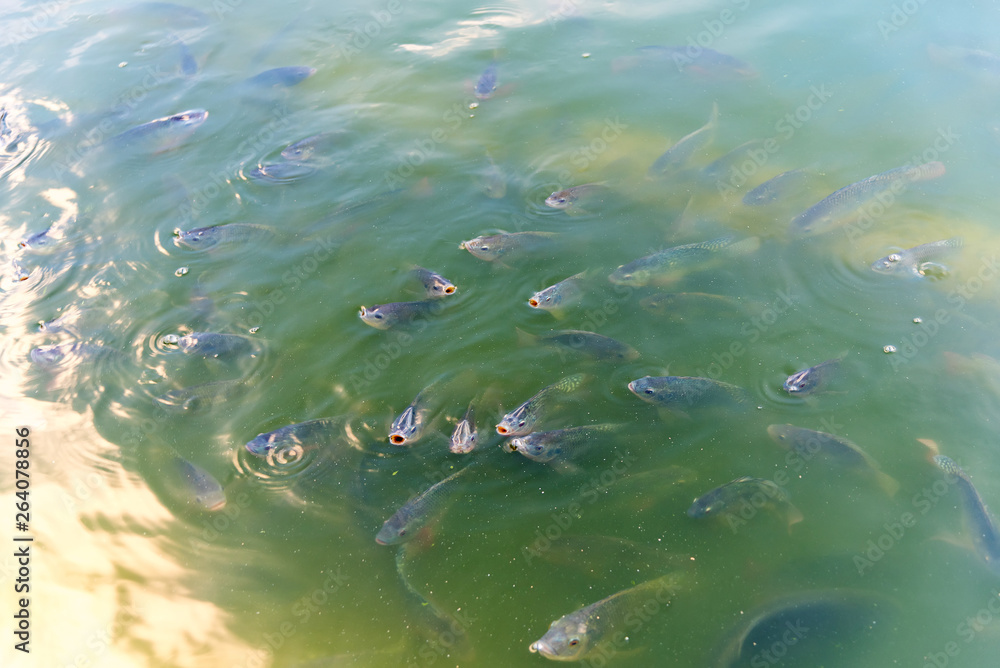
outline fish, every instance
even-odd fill
[[[498,74],[497,63],[494,61],[485,69],[477,81],[474,87],[474,94],[477,99],[482,100],[489,99],[495,93],[497,86],[497,76]]]
[[[746,390],[738,386],[707,378],[699,377],[666,376],[658,377],[646,376],[632,381],[627,385],[628,389],[645,402],[661,406],[683,413],[683,408],[717,405],[742,406],[748,403],[749,396]]]
[[[187,44],[178,38],[177,43],[179,54],[181,70],[185,76],[192,76],[198,73],[198,64]]]
[[[206,407],[224,402],[240,391],[246,388],[246,381],[242,379],[211,382],[188,387],[171,390],[155,398],[156,402],[163,407],[175,411],[195,412],[202,410]]]
[[[523,436],[532,432],[541,412],[554,400],[558,397],[578,390],[586,381],[588,377],[584,374],[575,374],[566,377],[555,383],[544,388],[512,411],[505,414],[496,426],[497,433],[506,436]]]
[[[109,143],[129,148],[142,148],[157,153],[176,148],[207,120],[209,112],[203,109],[193,109],[169,116],[158,118],[125,131],[111,138]]]
[[[583,330],[555,330],[539,335],[533,335],[518,329],[518,335],[522,340],[532,343],[538,343],[558,348],[561,352],[565,350],[579,353],[599,361],[633,361],[639,357],[640,353],[632,347],[613,338]]]
[[[162,338],[164,343],[176,345],[181,352],[204,357],[221,358],[238,356],[253,350],[253,341],[245,336],[230,334],[210,332],[192,332],[180,337],[169,335]]]
[[[705,125],[682,138],[659,157],[650,167],[647,175],[651,178],[659,178],[675,174],[681,170],[695,153],[704,149],[712,142],[718,123],[719,112],[717,103],[713,103],[712,110],[708,121]]]
[[[247,223],[230,223],[226,224],[197,228],[186,231],[179,229],[174,229],[174,242],[176,246],[192,250],[206,250],[220,245],[241,244],[272,238],[274,233],[271,229],[263,226]]]
[[[436,406],[437,401],[436,392],[437,380],[420,391],[410,404],[391,424],[389,435],[389,443],[398,446],[409,446],[421,438],[427,425],[429,415]]]
[[[32,363],[44,368],[53,368],[74,362],[95,362],[121,355],[115,349],[101,345],[81,342],[55,344],[36,347],[29,352],[29,357]]]
[[[963,246],[962,238],[952,238],[923,244],[885,256],[875,261],[871,266],[873,271],[883,274],[911,274],[915,276],[927,276],[929,261],[938,259],[948,255]]]
[[[456,293],[457,288],[455,284],[437,273],[419,266],[415,266],[410,273],[423,285],[426,298],[439,298]]]
[[[248,452],[259,457],[266,457],[275,452],[282,451],[292,448],[312,449],[329,445],[345,433],[343,427],[344,417],[328,417],[315,419],[299,423],[291,424],[269,432],[259,434],[245,445]]]
[[[315,68],[306,66],[286,66],[267,70],[256,75],[248,79],[247,83],[254,86],[267,87],[276,87],[278,86],[289,87],[296,85],[315,74],[317,70]]]
[[[986,80],[995,82],[1000,76],[1000,56],[989,51],[958,46],[943,47],[935,44],[928,44],[927,48],[928,54],[933,62],[973,75],[983,76]]]
[[[498,199],[504,197],[507,191],[507,180],[505,174],[489,155],[487,157],[489,161],[489,165],[479,172],[478,180],[480,187],[486,196],[493,199]]]
[[[470,464],[431,486],[409,500],[385,521],[375,538],[376,543],[383,545],[397,545],[412,539],[415,533],[441,513],[447,500],[454,492],[454,482],[474,465]]]
[[[956,462],[944,455],[936,454],[931,460],[941,470],[954,477],[962,499],[962,507],[968,527],[972,534],[973,543],[978,554],[993,571],[1000,573],[1000,532],[995,519],[966,473]]]
[[[736,299],[728,296],[697,292],[659,292],[642,298],[639,303],[641,308],[655,315],[669,317],[682,320],[692,309],[708,307],[713,308],[713,315],[723,312],[735,313],[742,312],[744,306]]]
[[[800,168],[781,173],[748,191],[742,198],[743,205],[754,206],[761,206],[773,203],[793,190],[799,189],[810,171],[804,168]]]
[[[338,132],[321,133],[308,137],[292,144],[281,151],[280,156],[286,160],[296,162],[307,162],[331,150],[344,140],[346,133]]]
[[[894,496],[901,486],[895,479],[881,471],[877,462],[857,445],[845,438],[824,432],[799,427],[789,424],[770,424],[767,429],[769,436],[780,446],[794,452],[807,462],[820,453],[845,468],[867,472],[874,476],[880,487],[890,496]]]
[[[359,315],[360,319],[366,324],[377,329],[384,330],[394,327],[410,324],[419,319],[423,319],[438,312],[438,303],[431,301],[414,301],[412,302],[398,302],[375,305],[369,308],[361,305]]]
[[[310,165],[294,162],[277,162],[265,164],[259,164],[248,172],[248,177],[256,181],[272,184],[283,184],[296,182],[314,174],[317,170]]]
[[[841,358],[829,360],[792,374],[784,381],[783,389],[790,394],[797,396],[803,396],[814,393],[829,381],[830,377],[836,373],[839,369]]]
[[[725,178],[731,174],[732,170],[737,170],[741,162],[744,166],[748,163],[757,166],[752,156],[767,152],[763,147],[765,143],[762,139],[752,139],[738,146],[707,165],[701,171],[702,177],[707,180],[718,181]]]
[[[775,647],[783,648],[780,666],[828,666],[833,657],[838,665],[865,665],[871,637],[882,629],[892,629],[899,609],[889,598],[867,591],[841,589],[800,592],[769,601],[739,616],[740,621],[725,639],[715,644],[719,649],[715,659],[701,662],[714,668],[739,668],[777,664],[767,660],[777,657],[768,650]]]
[[[534,293],[528,300],[528,305],[535,309],[553,311],[566,307],[579,300],[583,296],[582,285],[586,272],[581,272],[565,279],[553,285]]]
[[[556,233],[527,231],[511,233],[503,232],[497,234],[480,236],[461,243],[460,248],[467,250],[474,256],[480,259],[493,262],[512,259],[543,250],[556,236]]]
[[[55,225],[51,225],[44,230],[33,234],[18,242],[18,248],[35,250],[45,248],[53,245],[56,241],[54,237],[49,234]]]
[[[205,510],[212,511],[218,510],[224,507],[227,500],[221,483],[204,469],[191,462],[179,457],[174,457],[173,464],[190,498]]]
[[[535,432],[509,439],[500,446],[510,452],[516,452],[533,461],[544,463],[563,460],[590,444],[596,439],[620,429],[621,425],[609,423],[581,426],[542,432]]]
[[[554,192],[544,200],[545,205],[552,208],[562,210],[572,208],[578,206],[582,200],[588,200],[602,193],[607,187],[600,183],[593,183],[589,184],[585,184]]]
[[[760,239],[756,236],[737,241],[735,237],[727,236],[703,242],[686,244],[669,248],[637,259],[619,267],[608,277],[610,282],[616,285],[624,285],[639,287],[669,283],[689,272],[704,269],[728,259],[756,251],[760,245]]]
[[[749,78],[757,76],[756,70],[750,65],[744,61],[731,55],[722,53],[713,49],[701,47],[696,51],[691,50],[690,44],[685,46],[646,46],[637,48],[641,55],[647,59],[664,60],[669,60],[675,64],[679,71],[710,77],[728,77],[735,76],[743,78]]]
[[[464,416],[456,425],[450,439],[449,449],[452,453],[459,454],[466,454],[474,450],[477,444],[477,439],[478,433],[476,429],[474,407],[472,403],[470,403]]]
[[[601,646],[612,639],[618,632],[625,628],[634,631],[637,623],[640,628],[648,615],[652,603],[658,608],[670,606],[684,581],[683,574],[671,573],[648,581],[616,593],[564,616],[551,623],[547,633],[529,646],[529,651],[540,654],[548,659],[562,661],[578,661],[600,653]]]
[[[733,529],[744,520],[734,518],[744,508],[748,506],[753,509],[766,508],[782,512],[786,517],[789,529],[795,524],[803,520],[801,512],[792,504],[786,491],[772,481],[764,479],[744,476],[716,488],[695,499],[685,514],[692,518],[697,518],[725,515]]]
[[[906,165],[877,174],[844,187],[827,196],[794,218],[790,224],[790,232],[795,236],[815,235],[828,231],[862,214],[861,209],[867,202],[888,191],[900,191],[910,183],[938,178],[947,173],[944,164],[938,161],[934,161],[915,166]]]

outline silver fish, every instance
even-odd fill
[[[425,296],[428,298],[438,298],[453,294],[456,292],[457,287],[450,281],[437,273],[418,266],[412,269],[411,273],[423,286],[425,290]]]
[[[317,70],[314,68],[306,66],[287,66],[267,70],[256,75],[247,80],[249,84],[262,87],[290,87],[298,84],[315,74]]]
[[[234,357],[248,352],[253,349],[253,342],[250,338],[239,335],[210,332],[192,332],[183,336],[169,335],[163,337],[163,342],[167,344],[176,345],[180,351],[189,354],[215,358]]]
[[[781,173],[759,185],[747,192],[742,199],[743,204],[750,206],[763,206],[774,202],[792,190],[800,188],[808,173],[806,169],[800,168]]]
[[[597,183],[591,184],[585,184],[554,192],[544,201],[545,205],[557,209],[568,209],[579,205],[581,199],[582,200],[593,198],[607,188],[603,184]]]
[[[691,156],[707,147],[713,139],[718,122],[719,113],[717,104],[714,102],[708,123],[687,135],[672,146],[651,165],[648,171],[648,177],[661,177],[675,174],[686,165]]]
[[[477,258],[488,261],[512,260],[522,256],[541,251],[555,238],[555,233],[530,231],[511,233],[503,232],[491,235],[480,236],[467,241],[463,241],[460,247],[468,251]]]
[[[476,98],[482,100],[490,98],[496,90],[497,84],[497,63],[494,61],[485,69],[477,81],[474,88],[474,93]]]
[[[518,329],[518,336],[527,341],[554,347],[562,351],[575,352],[599,361],[632,361],[638,358],[640,353],[632,347],[613,338],[583,330],[556,330],[540,335],[533,335]]]
[[[526,435],[532,432],[542,410],[560,395],[566,394],[577,390],[584,384],[588,377],[584,374],[575,374],[567,377],[543,389],[512,411],[506,414],[496,426],[497,433],[506,436],[519,436]]]
[[[293,162],[276,162],[265,164],[259,164],[247,173],[250,179],[266,184],[286,184],[296,182],[314,174],[317,170],[310,165]]]
[[[426,318],[438,312],[439,308],[436,302],[428,301],[418,301],[414,302],[400,302],[375,305],[369,308],[360,306],[359,317],[364,323],[374,328],[383,330],[412,323],[416,320]]]
[[[208,111],[201,109],[193,109],[169,116],[156,119],[130,129],[113,137],[109,141],[114,144],[127,147],[141,147],[157,152],[161,152],[175,148],[191,135],[200,126],[205,122],[209,115]]]
[[[627,285],[638,287],[667,284],[690,272],[703,269],[731,258],[756,251],[760,245],[760,238],[752,237],[737,241],[735,237],[728,236],[708,241],[681,245],[666,249],[637,259],[619,267],[608,277],[610,282],[617,285]]]
[[[927,272],[926,262],[947,256],[962,247],[963,243],[961,238],[952,238],[923,244],[882,257],[871,265],[873,271],[885,274],[911,274],[917,276],[924,276]]]
[[[386,520],[376,536],[375,541],[382,545],[396,545],[410,540],[416,532],[443,511],[445,503],[454,491],[454,482],[472,467],[471,463],[430,487],[408,501]]]
[[[566,307],[579,300],[582,295],[582,285],[586,272],[581,272],[535,293],[527,300],[530,307],[542,310],[555,310]]]
[[[803,520],[801,512],[792,504],[787,493],[773,481],[744,476],[716,488],[695,499],[686,514],[692,518],[701,518],[725,514],[731,518],[737,515],[742,508],[748,506],[752,508],[768,508],[780,511],[785,515],[789,527]],[[733,524],[734,529],[737,523],[745,521],[740,519]]]
[[[273,231],[266,227],[247,223],[231,223],[227,224],[197,228],[186,231],[178,229],[174,231],[174,243],[179,247],[195,250],[206,250],[220,245],[243,244],[258,240],[266,240],[273,237]]]
[[[450,440],[449,448],[452,453],[459,454],[466,454],[474,450],[477,444],[477,439],[478,433],[476,429],[474,407],[471,402],[464,416],[456,425]]]
[[[994,572],[1000,572],[1000,530],[995,519],[964,470],[956,463],[946,456],[940,454],[933,457],[933,462],[938,468],[954,477],[962,498],[962,506],[975,547],[980,556]]]
[[[944,175],[946,170],[942,162],[934,161],[915,166],[902,166],[867,178],[839,189],[812,206],[791,221],[790,230],[793,235],[802,236],[823,233],[862,214],[863,205],[880,195],[891,190],[899,191],[910,183],[938,178]]]
[[[204,469],[180,457],[175,457],[174,465],[190,497],[200,506],[206,510],[213,511],[223,508],[226,503],[226,496],[219,481]]]
[[[265,457],[274,452],[286,450],[292,448],[311,449],[329,445],[344,433],[344,417],[331,417],[311,420],[282,427],[273,431],[259,434],[245,445],[246,449],[251,453],[260,457]]]
[[[420,391],[410,404],[392,423],[389,434],[389,443],[398,446],[411,445],[422,437],[430,414],[436,407],[438,400],[436,390],[437,380]]]
[[[808,395],[818,390],[839,368],[841,358],[826,361],[790,375],[783,384],[783,389],[789,393],[798,396]]]
[[[669,376],[657,377],[648,376],[631,381],[627,388],[643,401],[675,410],[710,405],[745,405],[749,398],[747,392],[743,388],[709,378]]]
[[[533,461],[544,463],[563,460],[584,448],[602,435],[612,433],[621,427],[616,424],[596,424],[528,434],[510,439],[501,446],[511,452],[516,452]]]

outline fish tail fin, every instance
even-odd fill
[[[876,471],[876,477],[879,485],[886,494],[890,497],[894,497],[900,488],[900,484],[896,479],[881,471]]]
[[[538,336],[525,331],[515,326],[518,344],[524,346],[531,346],[537,344],[539,338]]]
[[[789,502],[786,509],[787,525],[789,534],[791,534],[793,525],[794,525],[804,520],[804,516],[798,508]]]
[[[719,116],[719,112],[718,103],[715,101],[713,101],[712,109],[710,115],[707,125],[714,129],[718,124]]]
[[[940,454],[940,449],[937,443],[932,439],[921,438],[916,440],[928,449],[927,456],[928,461],[933,461],[934,457]]]

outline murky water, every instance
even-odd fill
[[[562,615],[674,570],[685,576],[670,605],[649,598],[588,665],[993,666],[1000,646],[1000,581],[974,549],[958,492],[928,460],[927,438],[963,466],[986,503],[1000,507],[996,422],[1000,417],[995,198],[1000,66],[996,7],[981,4],[728,2],[415,5],[408,2],[282,5],[222,0],[199,11],[165,3],[51,2],[5,4],[0,45],[0,217],[0,354],[3,433],[30,429],[31,655],[15,650],[8,630],[3,665],[128,666],[542,665],[528,649]],[[561,467],[505,452],[492,425],[539,389],[578,372],[587,383],[543,417],[542,428],[618,424]],[[837,189],[896,167],[936,162],[946,173],[886,191],[822,235],[793,235],[791,219]],[[667,287],[614,285],[606,277],[618,267],[659,249],[729,236],[760,242],[677,276]],[[746,403],[669,415],[628,392],[629,380],[665,374],[714,378],[746,389]],[[778,480],[805,519],[789,528],[781,513],[749,506],[720,522],[685,515],[693,499],[742,475]],[[441,516],[403,548],[375,544],[375,533],[402,502],[471,462]],[[790,455],[769,438],[767,426],[787,423],[836,434],[860,446],[900,488],[867,469]],[[377,330],[358,319],[359,307],[421,299],[414,264],[440,272],[459,288],[410,328]],[[335,439],[255,457],[243,446],[261,432],[323,417],[338,417]],[[555,329],[590,330],[634,347],[639,357],[597,360],[527,340]],[[554,233],[529,257],[487,263],[459,247],[463,241],[498,231]],[[409,449],[388,444],[389,425],[423,388],[437,381],[428,433]],[[869,265],[892,252],[951,237],[963,245],[912,275],[882,275]],[[780,390],[788,374],[835,357],[843,360],[827,391],[799,399]],[[582,298],[555,315],[527,306],[532,293],[583,271]],[[709,123],[680,172],[648,178],[647,170],[668,147]],[[468,456],[449,453],[447,437],[474,399],[480,446]],[[802,168],[767,205],[743,205],[743,194],[775,175]],[[569,211],[544,205],[553,190],[602,183]],[[240,335],[223,347],[185,351],[180,338],[195,331]],[[7,626],[13,628],[17,560],[0,558]],[[752,619],[782,603],[795,606],[748,633],[741,663],[733,654]],[[175,233],[219,225],[232,237],[184,244]],[[1,487],[14,522],[14,448],[8,448]],[[125,131],[190,109],[209,112],[192,120]],[[194,484],[215,478],[227,497],[220,509]],[[662,292],[706,293],[670,307]]]

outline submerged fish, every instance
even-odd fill
[[[855,470],[870,472],[876,479],[880,487],[890,496],[894,496],[900,485],[895,479],[881,471],[876,461],[858,446],[847,439],[827,433],[799,427],[789,424],[771,424],[767,429],[769,435],[778,445],[794,452],[803,460],[807,462],[821,454],[832,460],[842,467]]]
[[[279,86],[290,87],[300,83],[309,77],[316,73],[317,69],[307,66],[286,66],[267,70],[256,75],[247,80],[247,83],[255,86],[268,87],[274,87]]]
[[[656,315],[682,319],[694,309],[712,308],[715,314],[723,310],[733,313],[742,312],[744,306],[736,299],[728,296],[696,292],[677,292],[671,293],[659,292],[643,298],[639,302],[641,307],[648,312]]]
[[[179,53],[181,69],[182,73],[186,76],[192,76],[198,73],[198,64],[187,44],[178,39],[177,44]]]
[[[456,293],[456,286],[450,281],[437,273],[418,266],[412,269],[411,273],[423,286],[425,290],[425,296],[428,298],[439,298]]]
[[[435,381],[419,392],[412,402],[392,423],[389,434],[389,442],[397,446],[411,445],[422,436],[430,413],[433,409],[436,402],[436,388],[437,382]]]
[[[259,434],[245,445],[246,449],[251,453],[260,457],[265,457],[273,452],[286,450],[290,448],[311,449],[329,445],[343,433],[344,418],[340,417],[330,417],[311,420],[282,427],[273,431]]]
[[[732,518],[746,507],[753,509],[766,508],[782,512],[786,517],[789,528],[803,519],[801,512],[791,503],[787,492],[771,480],[745,476],[720,486],[695,499],[687,511],[688,517],[697,518],[716,516],[725,514],[734,528],[745,520]]]
[[[928,261],[947,256],[962,246],[962,238],[953,238],[944,240],[922,244],[899,252],[890,254],[875,261],[871,266],[872,270],[884,274],[912,274],[916,276],[924,276],[927,272]]]
[[[533,461],[544,463],[565,459],[603,435],[616,431],[621,426],[616,424],[595,424],[542,432],[536,432],[512,438],[501,446],[512,452],[516,452]]]
[[[530,307],[542,310],[556,310],[567,306],[579,300],[582,295],[582,285],[586,272],[581,272],[535,293],[527,300]]]
[[[829,381],[830,377],[836,373],[842,359],[836,358],[821,363],[790,375],[783,384],[783,389],[793,395],[802,396],[810,394],[818,390],[824,384]]]
[[[938,178],[946,174],[945,166],[939,160],[915,166],[905,166],[889,170],[841,188],[815,204],[792,220],[790,226],[791,233],[800,236],[823,233],[840,224],[848,222],[851,217],[861,215],[863,206],[869,201],[890,190],[899,191],[910,183]]]
[[[155,402],[168,409],[194,412],[201,410],[206,407],[221,403],[229,399],[236,393],[246,388],[246,382],[242,379],[211,382],[189,387],[171,390],[160,396],[155,398]]]
[[[296,182],[314,174],[316,169],[306,164],[295,162],[277,162],[265,164],[259,164],[248,172],[248,177],[256,181],[273,184],[284,184]]]
[[[551,208],[560,209],[566,209],[577,206],[581,199],[589,199],[594,197],[606,189],[605,185],[598,183],[591,183],[577,186],[554,192],[545,199],[544,203]]]
[[[989,80],[996,80],[1000,75],[1000,56],[989,51],[958,46],[943,47],[935,44],[929,44],[927,48],[929,57],[937,64],[946,66],[963,71],[969,74],[983,76]]]
[[[327,132],[311,136],[290,145],[281,151],[280,156],[288,161],[299,162],[304,162],[312,160],[320,155],[327,153],[336,147],[344,140],[346,133],[340,132]]]
[[[479,172],[478,181],[481,189],[489,198],[496,199],[504,197],[507,191],[507,179],[504,173],[491,157],[487,156],[489,160],[489,165]]]
[[[248,243],[252,241],[270,239],[274,234],[272,230],[263,226],[246,223],[230,223],[228,224],[197,228],[186,231],[178,229],[174,231],[174,243],[179,247],[195,250],[204,250],[221,245]]]
[[[576,352],[600,361],[633,361],[639,357],[639,352],[632,347],[615,339],[588,331],[582,330],[556,330],[540,335],[534,335],[518,330],[519,337],[533,343],[536,342],[565,350]]]
[[[169,150],[178,146],[194,132],[199,126],[203,124],[209,115],[208,111],[201,109],[193,109],[169,116],[153,120],[130,129],[111,138],[108,142],[129,147],[142,147],[158,152]]]
[[[102,345],[79,342],[74,343],[56,344],[36,347],[30,351],[29,358],[35,364],[44,368],[50,368],[71,363],[94,362],[120,355],[118,351]]]
[[[250,338],[239,335],[210,332],[192,332],[183,336],[169,335],[163,337],[163,343],[177,346],[180,351],[189,354],[215,358],[237,356],[253,350],[253,342]]]
[[[770,204],[783,197],[791,191],[799,189],[808,174],[808,170],[800,168],[781,173],[759,185],[747,192],[742,199],[743,204],[750,206],[760,206]]]
[[[1000,573],[1000,533],[996,521],[965,471],[949,457],[938,454],[933,457],[933,463],[941,470],[955,477],[962,499],[962,506],[976,551],[992,570]]]
[[[523,436],[532,432],[541,412],[558,397],[577,390],[583,385],[587,378],[586,374],[574,374],[544,388],[512,411],[506,414],[496,426],[497,433],[506,436]]]
[[[717,181],[729,176],[732,170],[738,169],[741,162],[745,165],[750,164],[757,165],[753,158],[754,154],[767,153],[763,148],[764,140],[754,139],[740,145],[715,160],[702,169],[702,177],[707,180]]]
[[[529,650],[540,654],[546,658],[561,661],[577,661],[599,653],[602,645],[612,640],[616,633],[627,627],[632,632],[648,618],[650,605],[655,604],[657,610],[670,606],[677,591],[683,582],[681,574],[673,573],[640,584],[612,595],[560,618],[552,623],[544,636],[530,645]]]
[[[454,482],[472,467],[471,463],[430,487],[408,501],[393,514],[383,525],[376,536],[376,542],[383,545],[396,545],[410,540],[416,532],[442,512],[446,501],[455,490]]]
[[[460,247],[468,251],[477,258],[488,261],[509,260],[544,249],[555,237],[556,233],[528,231],[512,233],[502,232],[497,234],[481,236],[462,242]]]
[[[751,237],[738,241],[733,237],[723,237],[714,240],[677,246],[637,259],[627,264],[619,266],[609,277],[610,282],[617,285],[629,285],[635,287],[668,283],[689,272],[706,268],[710,265],[741,255],[756,251],[760,245],[759,237]]]
[[[369,308],[361,305],[359,316],[364,323],[374,328],[383,330],[402,325],[409,324],[418,319],[422,319],[437,312],[437,303],[429,301],[416,301],[414,302],[399,302],[376,305]]]
[[[477,81],[474,88],[474,93],[476,98],[482,100],[490,98],[496,90],[497,84],[497,63],[494,61],[485,69]]]
[[[675,410],[682,410],[691,407],[700,407],[714,405],[742,405],[748,403],[749,397],[744,388],[708,378],[671,376],[653,377],[648,376],[631,381],[627,388],[643,401]]]
[[[476,448],[478,434],[475,422],[474,406],[471,402],[464,416],[456,425],[450,439],[449,449],[452,453],[459,454],[467,454]]]
[[[202,468],[180,457],[175,457],[174,465],[191,499],[204,509],[211,511],[220,509],[226,505],[226,496],[220,483],[212,475]]]
[[[686,165],[691,156],[707,147],[713,139],[718,122],[718,105],[714,102],[708,123],[687,135],[672,146],[651,165],[648,171],[648,177],[662,177],[676,173]]]
[[[731,55],[722,53],[713,49],[701,47],[693,51],[689,44],[685,46],[644,46],[637,49],[646,59],[668,60],[674,63],[679,71],[710,77],[726,77],[730,76],[747,77],[753,77],[758,74],[751,65]]]

